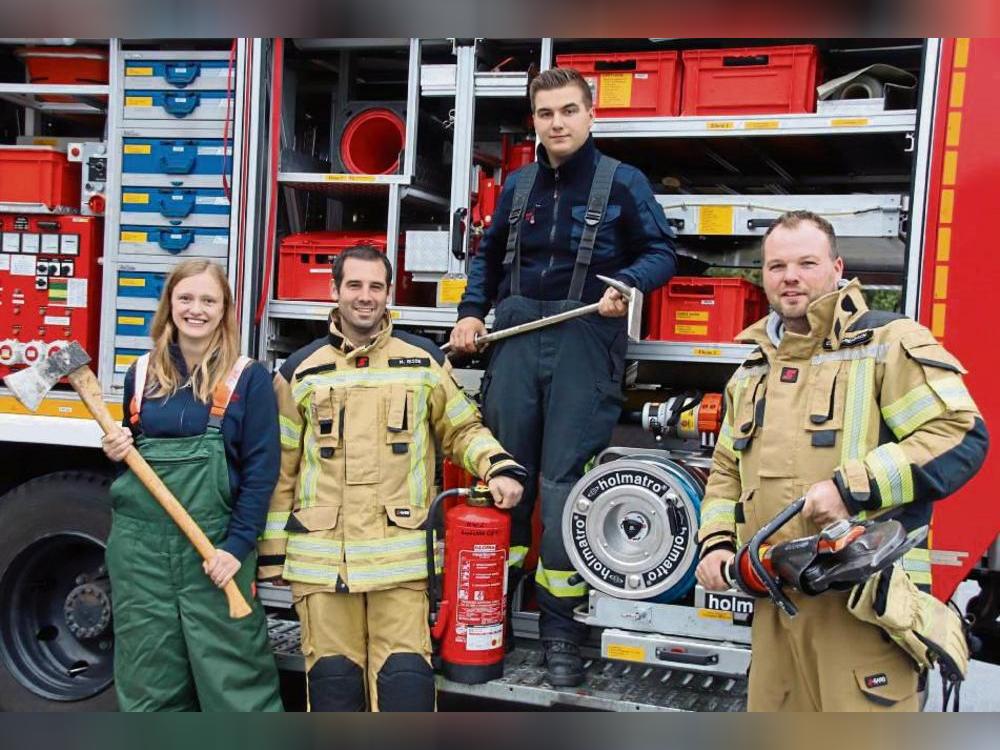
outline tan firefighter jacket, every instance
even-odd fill
[[[726,411],[703,504],[699,536],[703,554],[721,545],[734,547],[747,541],[759,528],[816,482],[833,478],[850,513],[865,516],[892,510],[909,530],[930,522],[931,502],[953,493],[975,473],[984,460],[988,439],[982,418],[962,379],[964,368],[922,325],[900,315],[868,310],[857,281],[814,301],[808,309],[809,334],[801,335],[785,330],[777,347],[768,333],[767,318],[744,330],[736,340],[758,346],[730,379],[725,392]],[[917,584],[930,584],[929,554],[925,548],[912,551],[903,565]],[[772,538],[773,542],[814,534],[819,530],[799,515]]]
[[[434,497],[435,440],[449,456],[474,475],[486,479],[498,474],[523,472],[481,422],[478,409],[457,385],[440,350],[425,338],[394,331],[388,315],[378,335],[365,346],[355,348],[339,333],[336,312],[332,313],[329,336],[304,347],[286,361],[273,381],[279,408],[282,453],[280,477],[271,501],[266,528],[259,543],[261,579],[279,575],[292,583],[295,597],[319,590],[361,592],[388,588],[426,577],[425,533],[418,530]]]

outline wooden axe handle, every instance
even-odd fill
[[[201,529],[140,454],[132,447],[124,459],[126,463],[190,541],[204,560],[209,561],[215,554],[215,548]],[[111,415],[104,401],[100,384],[89,366],[83,366],[68,374],[69,381],[105,434],[116,432],[120,425]],[[230,617],[237,619],[251,614],[251,609],[234,581],[230,580],[223,590],[228,601]]]

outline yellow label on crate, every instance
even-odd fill
[[[711,619],[732,621],[733,617],[732,613],[718,610],[701,608],[698,611],[699,616],[704,618]]]
[[[718,348],[710,348],[694,347],[692,351],[693,356],[712,357],[718,357],[722,356],[722,350]]]
[[[389,310],[389,315],[392,320],[396,320],[401,318],[401,312],[397,310]]]
[[[145,320],[141,317],[127,316],[119,316],[117,319],[117,323],[120,325],[133,325],[140,326],[145,324]]]
[[[137,278],[123,277],[119,279],[119,287],[146,287],[146,279],[141,277]]]
[[[125,144],[123,148],[123,153],[128,154],[151,154],[151,144]]]
[[[327,182],[345,182],[368,183],[377,182],[377,177],[373,175],[343,174],[327,174],[323,176],[323,180]]]
[[[120,235],[120,240],[123,242],[147,242],[148,236],[147,232],[123,231]]]
[[[830,127],[864,127],[870,124],[870,118],[862,117],[857,117],[853,118],[832,118],[830,121]]]
[[[699,209],[698,234],[705,235],[731,235],[733,232],[734,210],[733,206],[701,206]]]
[[[32,137],[31,142],[33,145],[37,145],[56,146],[58,142],[56,138],[36,137]]]
[[[138,359],[139,355],[131,354],[115,354],[115,366],[129,366]]]
[[[130,67],[126,69],[126,76],[153,76],[153,67]]]
[[[690,325],[680,324],[674,326],[674,333],[685,335],[707,335],[708,331],[708,326],[702,325]]]
[[[679,310],[675,312],[675,320],[682,321],[694,321],[707,322],[709,319],[709,311],[689,311]]]
[[[780,121],[776,120],[752,120],[744,122],[744,129],[752,130],[775,129],[780,128]]]
[[[632,646],[620,644],[608,644],[606,656],[612,659],[639,662],[645,662],[645,649],[638,646]]]
[[[123,203],[130,204],[148,204],[150,199],[149,194],[145,193],[123,193],[122,198]]]
[[[706,128],[710,130],[727,130],[735,128],[735,122],[731,121],[711,121],[706,124]]]
[[[467,285],[467,278],[443,278],[438,282],[437,293],[437,304],[441,306],[458,304],[461,300]]]
[[[125,99],[125,106],[147,107],[153,105],[153,97],[135,96],[127,96]]]
[[[632,73],[608,73],[599,76],[598,95],[597,107],[608,108],[616,108],[627,107],[631,106],[632,82]]]

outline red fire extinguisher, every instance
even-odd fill
[[[484,484],[473,489],[461,488],[441,492],[430,506],[426,527],[431,634],[439,642],[442,674],[450,680],[467,684],[479,684],[501,677],[503,673],[507,570],[511,525],[509,514],[494,507],[490,492]],[[466,500],[455,504],[444,513],[444,544],[443,589],[436,571],[434,551],[434,532],[438,510],[443,500],[454,495]]]

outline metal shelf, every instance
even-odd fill
[[[387,196],[390,185],[410,186],[411,178],[404,175],[370,175],[339,173],[278,172],[278,183],[289,187],[323,193],[335,198],[356,197],[378,197]]]
[[[31,109],[50,114],[104,114],[107,110],[107,97],[109,93],[109,85],[32,84],[0,83],[0,98]],[[73,97],[75,101],[66,102],[41,100],[41,96],[64,96]],[[96,97],[104,97],[103,101]]]
[[[755,347],[751,345],[730,343],[688,342],[640,341],[642,342],[629,342],[626,358],[647,361],[659,361],[720,364],[741,364]]]
[[[845,134],[911,132],[916,129],[916,110],[895,110],[852,116],[821,114],[792,114],[743,116],[600,118],[595,120],[592,130],[594,137],[646,138],[651,137],[703,137]]]
[[[457,308],[435,308],[400,306],[390,306],[390,315],[395,323],[450,328],[457,322]],[[332,303],[300,301],[271,300],[268,305],[268,317],[280,319],[326,320],[332,307]]]

